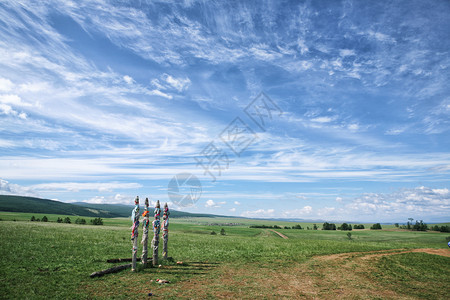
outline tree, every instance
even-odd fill
[[[336,230],[336,225],[334,223],[330,223],[326,222],[323,225],[322,230]]]
[[[349,230],[350,232],[352,229],[351,223],[350,225],[346,223],[343,223],[338,229],[342,230],[343,231]]]
[[[70,224],[71,223],[71,219],[68,217],[66,217],[63,222],[66,223]]]
[[[297,225],[292,226],[292,229],[302,229],[301,225],[299,224],[295,224]]]
[[[31,221],[36,221],[36,219],[34,215],[31,217]]]
[[[352,240],[352,235],[349,231],[347,234],[348,239],[351,240]]]
[[[422,221],[424,220],[417,221],[417,219],[415,225],[413,225],[412,230],[421,231],[426,231],[428,228],[427,224]]]
[[[42,219],[42,222],[48,222],[48,219],[45,215]]]
[[[291,229],[291,227],[285,226],[284,225],[284,229]]]
[[[315,224],[313,224],[313,230],[318,230],[318,226]]]
[[[212,235],[216,235],[216,232],[215,231],[211,231],[210,235],[211,234]]]
[[[397,228],[399,228],[399,223],[395,223],[394,226]]]
[[[58,217],[57,222],[58,223],[62,223],[63,222],[62,218]]]
[[[223,227],[220,232],[221,235],[225,235],[225,231]]]
[[[380,223],[375,223],[377,224],[373,224],[373,226],[369,229],[374,230],[381,230],[382,228]]]

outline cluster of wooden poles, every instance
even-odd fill
[[[142,250],[142,254],[140,258],[137,257],[138,247],[139,228],[140,218],[139,197],[137,196],[135,200],[135,206],[132,212],[132,218],[133,223],[131,235],[132,247],[132,259],[116,259],[108,260],[108,262],[114,262],[131,261],[131,264],[122,265],[92,273],[89,277],[97,277],[102,276],[105,274],[118,272],[122,270],[130,268],[133,272],[137,270],[136,265],[139,259],[145,268],[149,262],[148,255],[148,237],[150,221],[149,202],[148,198],[145,199],[145,209],[142,215],[143,217],[143,234],[141,242],[143,246]],[[154,220],[151,222],[154,235],[151,244],[153,251],[152,262],[153,266],[157,266],[159,259],[158,255],[161,224],[160,219],[161,209],[159,199],[156,203],[154,213]],[[162,227],[163,233],[163,259],[167,259],[168,233],[169,219],[170,211],[166,202],[164,206]]]
[[[157,200],[154,212],[154,219],[152,223],[153,231],[154,235],[151,244],[153,251],[152,263],[155,267],[158,263],[158,256],[160,233],[161,226],[160,217],[161,212],[159,199]],[[132,271],[136,270],[138,243],[139,213],[139,197],[136,197],[135,202],[135,207],[132,213],[133,224],[131,238],[133,246],[132,249]],[[148,236],[150,220],[149,211],[149,201],[147,197],[145,200],[145,210],[143,214],[143,236],[141,242],[143,246],[141,258],[141,261],[144,266],[147,266],[148,260]],[[169,216],[170,214],[167,203],[165,203],[163,214],[163,222],[162,226],[163,234],[163,259],[167,259],[168,230],[169,222]]]

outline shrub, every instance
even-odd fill
[[[220,232],[221,235],[225,235],[225,231],[223,227]]]
[[[103,225],[103,220],[99,217],[97,218],[96,218],[90,221],[92,225]]]
[[[210,235],[211,234],[212,235],[216,235],[216,232],[215,231],[211,231]]]
[[[81,224],[82,225],[86,224],[86,220],[84,219],[77,218],[75,222],[77,224]]]
[[[360,224],[361,225],[354,225],[353,228],[356,229],[365,229],[364,225]]]
[[[301,225],[299,224],[297,224],[293,226],[292,229],[302,229]]]
[[[42,222],[48,222],[48,219],[45,215],[42,219]]]
[[[273,228],[276,229],[281,229],[281,227],[277,225],[274,225]]]
[[[58,223],[62,223],[63,222],[62,218],[58,217],[57,222]]]
[[[347,234],[348,239],[351,240],[352,240],[352,235],[349,231]]]
[[[68,217],[66,217],[63,222],[66,223],[70,224],[71,223],[71,219]]]
[[[379,223],[375,223],[377,224],[373,224],[373,226],[369,229],[374,230],[378,230],[382,229],[381,224]]]
[[[318,230],[318,226],[315,224],[313,224],[313,230]]]
[[[31,217],[31,221],[36,221],[36,219],[34,215]]]
[[[284,225],[284,229],[291,229],[291,227],[285,226]]]

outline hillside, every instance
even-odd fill
[[[116,217],[120,216],[109,211],[79,206],[77,205],[51,200],[31,197],[27,197],[8,195],[0,195],[0,211],[16,212],[37,213],[59,214],[68,215],[74,215],[90,217],[101,217],[105,218]]]
[[[58,214],[67,215],[73,215],[91,217],[113,218],[114,217],[129,217],[133,208],[131,205],[107,204],[93,204],[81,202],[73,203],[65,203],[53,200],[30,197],[7,195],[0,195],[0,211],[13,212],[38,213]],[[209,217],[211,218],[218,217],[217,215],[194,213],[189,213],[175,210],[171,210],[171,218],[188,217]]]
[[[94,204],[82,202],[77,202],[72,204],[84,207],[98,210],[107,211],[114,214],[118,215],[122,217],[127,217],[131,216],[131,212],[134,207],[133,205],[108,204]],[[170,218],[189,217],[224,217],[222,216],[215,215],[209,214],[195,213],[191,213],[174,210],[169,207],[170,211]],[[154,208],[152,206],[149,211],[153,212]],[[143,207],[141,204],[141,211]]]

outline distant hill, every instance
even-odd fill
[[[37,198],[8,195],[0,195],[0,211],[16,212],[37,213],[59,214],[68,215],[73,215],[91,217],[100,217],[104,218],[119,217],[118,214],[100,209],[90,208],[58,201]]]
[[[0,211],[15,212],[38,213],[73,215],[89,217],[100,217],[104,218],[123,217],[129,217],[134,206],[130,205],[108,204],[93,204],[81,202],[73,203],[65,203],[53,200],[30,197],[7,195],[0,195]],[[218,215],[182,212],[183,211],[170,210],[170,217],[174,218],[183,217],[219,217]]]
[[[133,205],[108,204],[93,204],[82,202],[77,202],[73,205],[76,205],[88,208],[111,212],[122,217],[127,217],[131,216],[131,212],[134,207]],[[185,212],[174,210],[169,207],[170,211],[170,218],[189,217],[224,217],[222,216],[214,215],[210,214],[192,213]],[[149,211],[153,212],[154,208],[152,206]],[[141,211],[143,207],[141,204]]]

